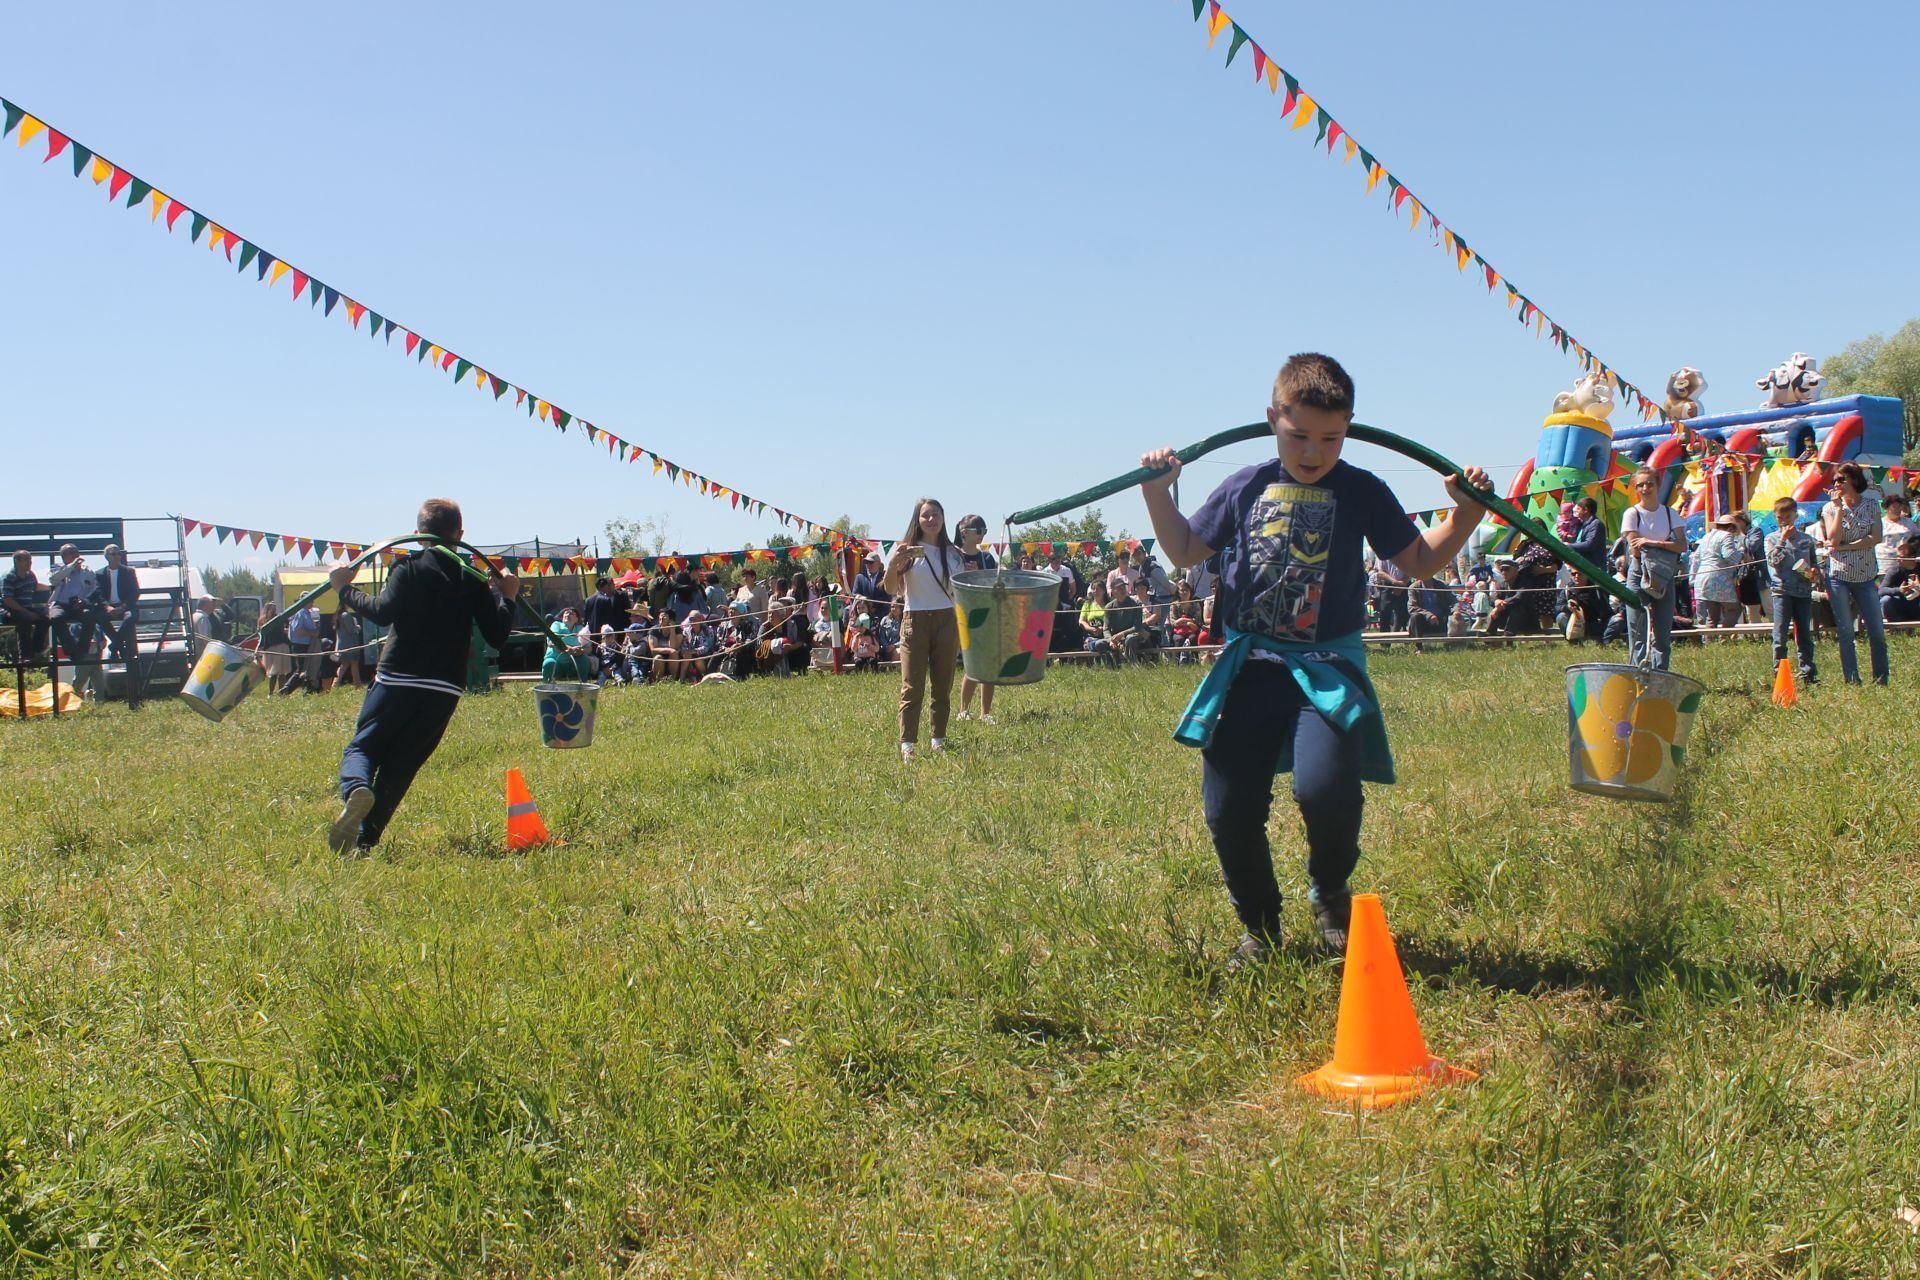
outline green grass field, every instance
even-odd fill
[[[1308,949],[1301,836],[1290,806],[1275,824],[1290,934],[1286,954],[1249,975],[1221,971],[1237,933],[1198,812],[1198,757],[1167,737],[1196,670],[1062,671],[1002,697],[998,727],[959,726],[950,756],[898,762],[887,676],[608,693],[590,751],[543,751],[525,690],[468,699],[375,858],[343,861],[324,849],[337,765],[359,698],[251,699],[218,727],[173,703],[0,728],[0,1274],[228,1276],[1867,1276],[1915,1274],[1920,1248],[1899,1210],[1920,1198],[1920,956],[1915,929],[1920,790],[1911,741],[1920,643],[1895,639],[1893,690],[1844,690],[1830,645],[1824,684],[1791,713],[1771,708],[1764,646],[1682,647],[1677,665],[1710,686],[1676,803],[1633,807],[1568,791],[1562,648],[1376,656],[1403,782],[1370,791],[1358,887],[1382,893],[1430,1046],[1481,1081],[1362,1117],[1292,1086],[1331,1051],[1340,970]],[[506,856],[501,775],[518,764],[562,846]]]

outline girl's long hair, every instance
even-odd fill
[[[943,504],[929,497],[922,497],[915,502],[908,527],[900,541],[901,545],[913,546],[926,544],[919,526],[920,512],[925,505],[932,505],[940,511],[941,521],[937,540],[929,544],[944,551],[957,550],[948,535]],[[948,579],[950,575],[948,557],[944,553],[936,559],[929,558],[928,563],[942,592],[950,594]]]

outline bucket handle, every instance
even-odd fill
[[[1466,484],[1463,477],[1461,483],[1472,498],[1548,549],[1555,557],[1588,577],[1594,584],[1631,607],[1646,607],[1640,593],[1562,542],[1552,531],[1498,494]],[[1072,495],[1014,513],[1005,518],[1008,526],[1041,520],[1127,489],[1165,472],[1163,468],[1141,467]],[[1350,425],[1347,437],[1397,452],[1447,476],[1464,476],[1464,470],[1438,452],[1384,429],[1356,422]],[[1222,431],[1175,452],[1182,465],[1228,445],[1271,435],[1271,426],[1264,421]]]

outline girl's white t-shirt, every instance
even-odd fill
[[[1622,520],[1622,533],[1630,530],[1659,541],[1670,541],[1681,524],[1670,507],[1657,506],[1650,512],[1636,503],[1629,507]]]
[[[955,603],[949,590],[943,590],[940,584],[944,579],[950,586],[952,575],[962,569],[958,549],[925,546],[925,556],[917,558],[903,573],[905,608],[909,611],[952,609]],[[935,562],[940,563],[941,575],[936,577]]]

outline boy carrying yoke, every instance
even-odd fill
[[[428,545],[397,562],[377,599],[352,586],[355,568],[343,564],[332,569],[330,579],[345,608],[391,629],[370,690],[365,699],[354,736],[343,753],[340,772],[341,812],[329,831],[329,846],[337,853],[374,848],[417,773],[436,748],[464,691],[471,633],[475,626],[490,645],[502,647],[507,639],[520,582],[513,575],[491,572],[485,584],[469,573],[451,548],[464,534],[461,509],[451,500],[434,498],[422,503],[416,528],[448,545]]]
[[[1383,480],[1340,459],[1354,411],[1354,383],[1337,362],[1322,354],[1299,354],[1288,360],[1276,379],[1267,418],[1276,439],[1277,457],[1230,476],[1188,521],[1169,495],[1182,466],[1170,448],[1145,454],[1141,465],[1167,468],[1141,488],[1162,551],[1178,570],[1221,554],[1215,617],[1225,628],[1225,648],[1183,715],[1174,737],[1203,751],[1203,808],[1234,908],[1247,933],[1235,953],[1234,966],[1265,958],[1280,942],[1281,903],[1267,832],[1276,773],[1292,771],[1294,798],[1306,823],[1311,902],[1320,936],[1329,950],[1344,953],[1351,904],[1348,880],[1358,858],[1364,781],[1392,782],[1395,774],[1362,640],[1367,586],[1361,542],[1412,580],[1425,579],[1455,558],[1485,513],[1455,475],[1445,483],[1457,506],[1442,524],[1422,534]],[[1464,481],[1483,490],[1492,487],[1483,469],[1469,467]]]

